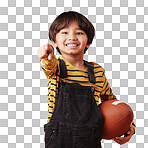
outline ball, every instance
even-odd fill
[[[121,101],[115,100],[110,100],[106,101],[103,101],[105,102],[101,103],[99,108],[104,118],[103,133],[103,139],[107,139],[107,140],[124,135],[129,129],[133,120],[134,114],[133,116],[133,112],[130,106],[127,104]]]

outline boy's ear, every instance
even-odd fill
[[[57,46],[57,44],[53,41],[51,41],[52,44],[55,49]]]
[[[88,49],[90,45],[86,45],[87,50]]]

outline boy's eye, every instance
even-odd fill
[[[62,32],[62,34],[67,34],[67,32]]]
[[[83,35],[83,33],[82,32],[78,32],[75,34],[79,35]]]

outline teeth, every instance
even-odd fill
[[[68,44],[65,46],[72,47],[77,47],[79,45],[77,44]]]

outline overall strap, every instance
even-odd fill
[[[86,61],[84,61],[85,65],[87,66],[88,72],[89,82],[95,84],[96,82],[95,76],[94,73],[94,66],[88,62]]]
[[[67,76],[67,71],[66,66],[64,61],[60,59],[57,60],[59,60],[60,72],[60,78],[66,78]]]

